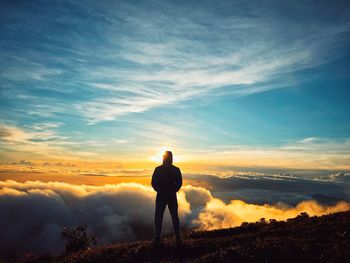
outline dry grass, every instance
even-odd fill
[[[50,262],[69,263],[88,262],[92,263],[99,262],[214,262],[294,262],[347,262],[350,257],[350,212],[343,212],[319,217],[312,217],[302,216],[283,222],[274,221],[270,222],[261,221],[256,223],[243,224],[239,227],[205,232],[190,232],[185,235],[182,248],[177,248],[172,239],[165,239],[160,249],[153,249],[151,241],[144,241],[112,244],[101,247],[97,247],[67,255],[52,257],[48,255],[34,256],[23,258],[20,262]]]

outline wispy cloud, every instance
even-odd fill
[[[350,169],[349,163],[350,161],[350,139],[309,138],[306,138],[301,140],[292,142],[286,142],[280,145],[270,146],[272,145],[253,145],[255,146],[239,145],[213,146],[202,149],[183,150],[189,152],[195,156],[188,155],[188,159],[204,159],[210,159],[212,163],[216,163],[222,165],[229,163],[234,166],[267,167],[309,168],[324,169]]]
[[[13,125],[5,124],[0,124],[0,143],[1,147],[0,152],[5,153],[4,157],[14,160],[25,157],[34,158],[42,157],[51,159],[52,158],[73,158],[96,157],[96,153],[87,151],[82,149],[81,145],[89,145],[90,142],[80,142],[74,141],[64,136],[59,135],[55,129],[60,125],[57,123],[39,123],[23,129]]]
[[[279,24],[275,22],[278,17],[265,18],[263,14],[249,18],[237,14],[233,17],[220,17],[208,10],[197,11],[194,16],[181,15],[181,8],[163,2],[161,12],[153,11],[152,17],[145,16],[139,9],[126,5],[127,12],[116,16],[126,21],[133,30],[133,34],[120,36],[117,32],[109,32],[118,45],[118,51],[115,56],[116,60],[124,61],[127,66],[118,65],[98,67],[93,74],[94,86],[102,89],[111,96],[106,98],[101,97],[79,105],[79,110],[87,113],[88,118],[96,121],[113,119],[125,114],[146,111],[153,108],[171,104],[183,103],[187,100],[213,95],[220,93],[242,96],[278,88],[291,86],[296,81],[290,75],[301,70],[318,66],[327,62],[339,55],[334,47],[341,44],[343,34],[349,31],[348,23],[333,25],[321,25],[312,24],[312,32],[303,32],[292,19],[285,21],[292,33],[279,36]],[[327,56],[319,55],[327,50]],[[210,24],[204,23],[209,20]]]
[[[11,58],[11,66],[2,72],[2,77],[18,81],[28,79],[35,82],[30,89],[56,90],[62,92],[72,92],[85,91],[87,96],[76,97],[70,104],[73,108],[75,114],[87,119],[91,123],[107,120],[113,120],[127,114],[138,113],[162,106],[183,104],[201,98],[207,99],[213,95],[243,96],[278,88],[288,87],[303,80],[297,80],[291,76],[300,70],[317,67],[341,55],[340,47],[348,40],[343,36],[349,32],[349,21],[345,19],[329,23],[321,18],[308,19],[308,28],[302,28],[302,22],[294,21],[293,16],[282,18],[276,14],[265,16],[263,7],[241,6],[247,13],[237,12],[234,5],[232,16],[222,15],[214,7],[200,8],[191,13],[184,12],[183,7],[167,2],[153,1],[149,4],[132,5],[126,2],[97,6],[92,3],[82,5],[75,2],[70,3],[72,7],[82,12],[83,16],[69,15],[63,7],[61,17],[53,18],[56,23],[71,27],[66,36],[62,36],[63,45],[60,45],[60,54],[55,53],[53,48],[58,40],[50,36],[33,51],[24,52],[26,63]],[[85,27],[80,23],[87,19],[86,14],[94,15],[94,26],[90,28]],[[57,103],[52,103],[65,111],[62,100],[56,97]],[[309,6],[306,4],[297,8],[308,10]],[[93,34],[97,35],[96,40],[89,39]],[[38,33],[33,29],[29,29],[34,36]],[[38,85],[38,81],[43,81],[45,85]],[[144,13],[144,9],[149,9],[149,14]],[[61,81],[69,78],[69,83]],[[47,49],[37,50],[48,45]],[[55,41],[52,47],[49,41]]]

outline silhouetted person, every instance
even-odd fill
[[[171,216],[173,225],[174,233],[176,237],[176,242],[179,246],[181,242],[180,235],[180,228],[178,214],[178,206],[176,194],[182,186],[182,177],[180,169],[172,164],[173,158],[171,151],[166,151],[163,156],[163,164],[155,168],[152,178],[152,186],[157,193],[156,200],[155,218],[154,221],[155,227],[155,231],[154,244],[159,246],[164,211],[167,205]]]

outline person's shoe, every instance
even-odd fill
[[[153,247],[156,248],[160,247],[160,239],[158,238],[154,238],[153,241]]]
[[[181,247],[182,246],[182,242],[181,238],[176,238],[176,243],[175,241],[176,247]]]

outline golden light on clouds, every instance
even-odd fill
[[[76,185],[65,183],[53,182],[27,181],[22,183],[11,180],[0,181],[0,197],[4,205],[0,210],[6,214],[6,206],[19,213],[17,218],[23,218],[22,224],[31,227],[30,223],[21,213],[21,200],[27,203],[26,212],[39,211],[36,207],[47,206],[49,213],[53,211],[57,216],[50,219],[42,211],[37,216],[45,220],[51,220],[60,226],[67,216],[74,217],[79,221],[83,218],[87,220],[91,227],[96,227],[95,220],[99,221],[106,226],[106,233],[111,234],[107,229],[114,229],[122,226],[127,229],[126,233],[115,232],[115,236],[110,236],[111,239],[134,231],[134,222],[143,222],[145,228],[152,227],[153,218],[155,193],[151,187],[137,183],[129,183],[109,184],[100,186]],[[227,203],[213,196],[212,192],[202,187],[189,185],[182,187],[178,194],[179,213],[183,225],[189,228],[196,228],[209,230],[239,226],[243,222],[255,222],[261,218],[283,220],[295,217],[305,211],[311,216],[318,216],[331,213],[350,210],[350,202],[341,201],[333,205],[323,205],[313,200],[303,201],[295,206],[269,205],[261,205],[249,203],[239,200],[232,200]],[[128,218],[124,221],[107,221],[116,217]],[[62,218],[60,215],[62,208],[66,214]],[[170,226],[169,218],[166,218],[166,226]],[[78,213],[85,208],[86,213]],[[90,202],[92,197],[96,202]],[[17,226],[13,226],[15,232]]]
[[[207,230],[235,227],[240,225],[244,222],[255,222],[262,218],[268,219],[285,220],[298,216],[300,213],[305,212],[312,216],[319,216],[332,213],[350,210],[350,203],[345,201],[341,201],[331,206],[325,206],[313,200],[302,201],[294,207],[278,205],[264,205],[250,204],[240,200],[233,200],[227,204],[221,200],[213,197],[208,203],[207,201],[205,208],[199,213],[198,217],[195,221],[199,226],[200,229]]]

